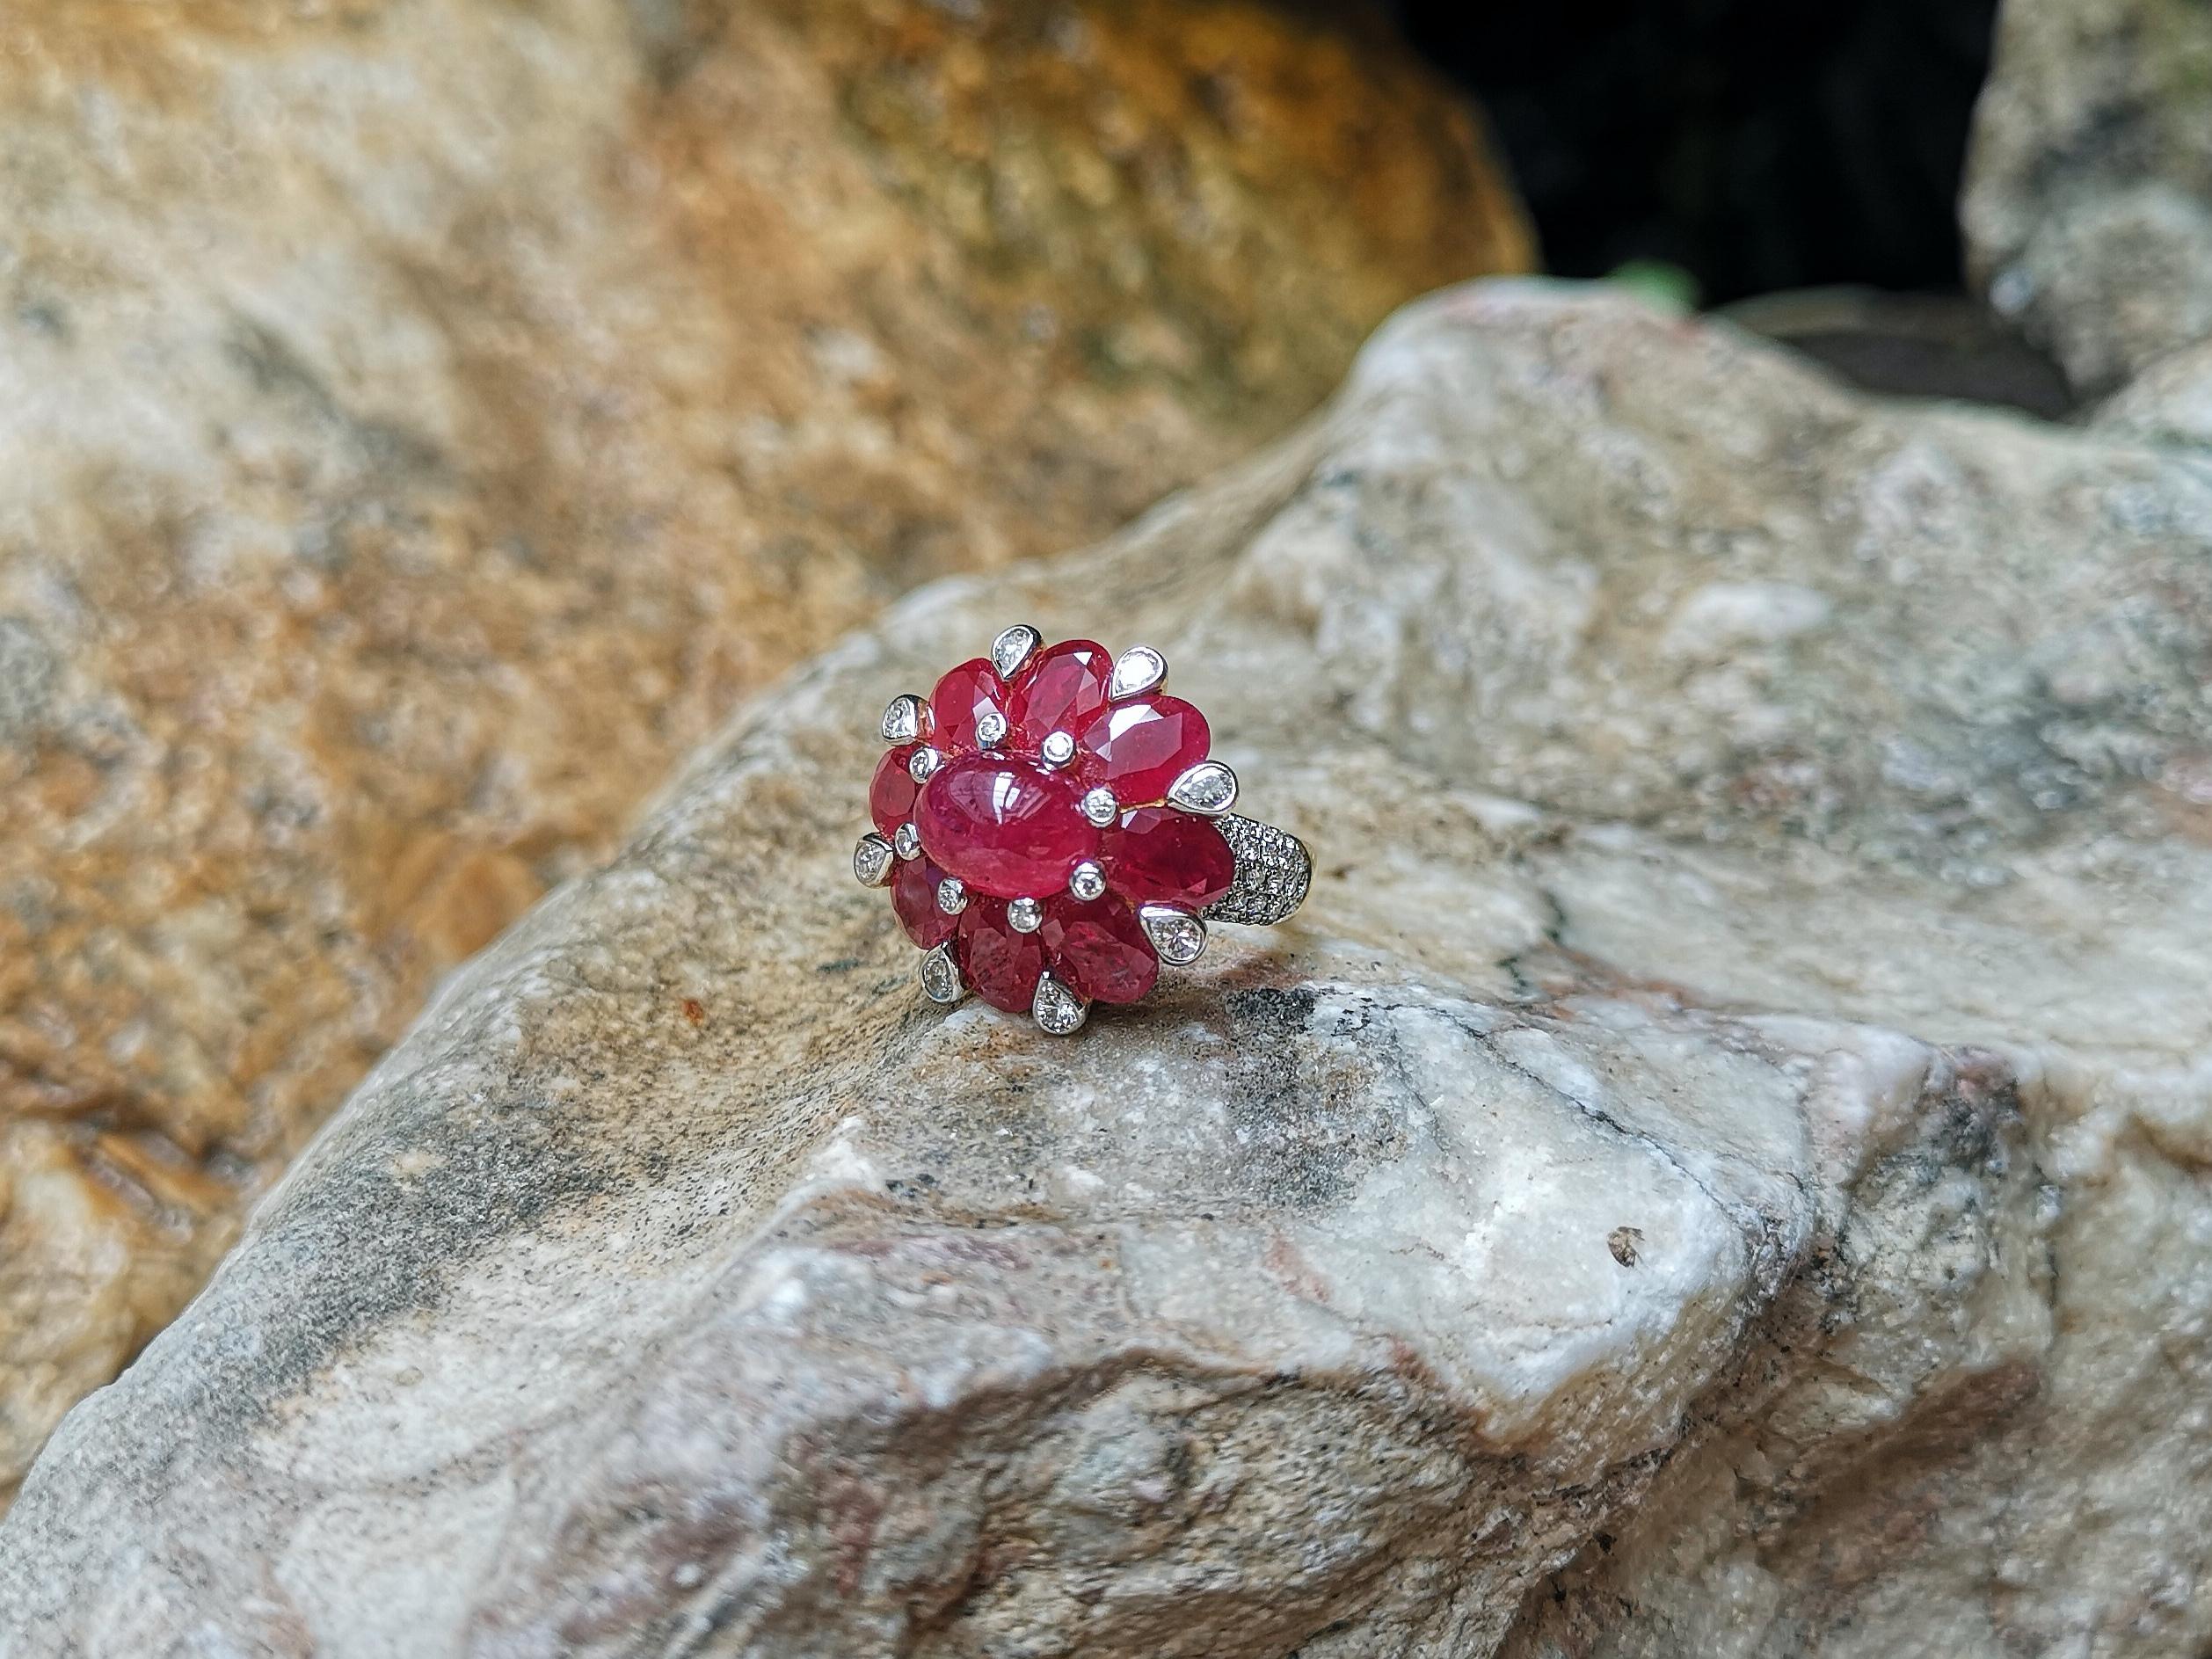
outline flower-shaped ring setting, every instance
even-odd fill
[[[1296,836],[1233,812],[1239,781],[1227,765],[1210,758],[1211,731],[1196,707],[1165,692],[1166,659],[1150,646],[1133,645],[1116,657],[1088,639],[1045,644],[1036,629],[1018,624],[1000,633],[989,653],[948,671],[928,698],[899,695],[885,709],[879,731],[888,746],[868,789],[872,829],[855,848],[854,871],[864,885],[890,887],[897,919],[922,954],[919,979],[928,997],[950,1005],[971,992],[1000,1009],[1029,1012],[1045,1032],[1065,1036],[1082,1027],[1093,1002],[1134,1003],[1153,988],[1161,966],[1187,966],[1204,951],[1209,920],[1268,925],[1291,915],[1311,884],[1311,855]]]

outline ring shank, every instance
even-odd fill
[[[1268,824],[1233,814],[1224,814],[1214,821],[1235,854],[1236,877],[1231,890],[1201,912],[1205,920],[1249,925],[1271,925],[1285,920],[1301,906],[1312,882],[1311,852],[1298,837]]]

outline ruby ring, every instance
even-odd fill
[[[867,886],[890,886],[899,922],[923,954],[918,978],[930,1000],[950,1005],[970,991],[998,1008],[1030,1012],[1044,1031],[1065,1036],[1084,1024],[1091,1002],[1134,1003],[1153,987],[1161,965],[1186,966],[1205,950],[1207,920],[1271,925],[1295,912],[1310,885],[1311,855],[1296,836],[1232,812],[1239,782],[1227,765],[1209,758],[1210,728],[1196,706],[1164,693],[1167,663],[1156,650],[1138,644],[1114,657],[1098,644],[1077,638],[1046,646],[1035,629],[1019,624],[1000,633],[989,653],[944,673],[928,698],[899,695],[885,709],[879,730],[891,748],[877,765],[868,795],[874,827],[854,849],[855,875]]]

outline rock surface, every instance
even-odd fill
[[[2060,360],[2079,391],[2108,392],[2171,351],[2212,335],[2212,26],[2197,0],[2011,0],[2004,8],[1991,80],[1978,110],[1963,220],[1973,271],[1997,311],[2013,318]]]
[[[1739,333],[1568,288],[1498,283],[1439,295],[1383,331],[1325,420],[1079,560],[933,587],[805,669],[696,757],[612,864],[558,891],[452,983],[267,1202],[206,1292],[126,1375],[65,1422],[0,1532],[0,1647],[17,1656],[201,1650],[285,1655],[1204,1655],[1206,1659],[2173,1655],[2212,1642],[2212,478],[2198,449],[2139,432],[1870,399]],[[1298,921],[1218,944],[1175,986],[1062,1042],[971,1004],[947,1016],[920,1002],[887,906],[848,875],[879,706],[1016,618],[1163,645],[1259,812],[1306,835],[1320,870]]]
[[[0,8],[0,1502],[63,1408],[112,1373],[201,1284],[241,1212],[416,1013],[433,983],[561,879],[604,856],[648,789],[748,691],[920,578],[1078,543],[1285,426],[1328,393],[1364,335],[1398,302],[1458,275],[1523,266],[1528,245],[1461,110],[1394,57],[1256,4],[662,4],[139,2]]]

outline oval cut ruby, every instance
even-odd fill
[[[1012,722],[1023,746],[1033,749],[1055,730],[1067,732],[1071,738],[1086,729],[1106,707],[1112,663],[1110,653],[1093,641],[1073,639],[1058,643],[1042,651],[1021,675],[1012,696]]]
[[[930,700],[933,739],[936,747],[949,754],[966,753],[979,748],[976,721],[986,710],[1006,716],[1008,693],[987,659],[975,659],[948,671],[937,682]]]
[[[909,937],[923,950],[932,950],[953,935],[958,919],[943,912],[937,902],[937,888],[947,873],[926,857],[899,861],[891,884],[893,908]]]
[[[1099,833],[1081,813],[1079,788],[1073,780],[1026,760],[981,753],[951,761],[930,778],[920,792],[913,820],[928,855],[974,892],[1003,898],[1048,896],[1062,889],[1077,864],[1096,855]]]
[[[1105,1003],[1137,1002],[1151,990],[1160,972],[1157,957],[1131,906],[1112,895],[1087,904],[1065,893],[1047,902],[1039,934],[1046,957],[1057,976],[1081,995]]]
[[[965,983],[978,996],[993,1006],[1011,1012],[1028,1012],[1044,967],[1044,950],[1037,933],[1016,933],[1008,922],[1005,902],[997,899],[972,900],[958,919],[955,951]]]
[[[1164,696],[1110,707],[1076,736],[1081,748],[1088,756],[1082,769],[1087,783],[1109,785],[1124,805],[1158,803],[1182,773],[1207,757],[1211,736],[1204,716],[1192,705],[1176,697]]]
[[[899,826],[911,820],[919,788],[912,779],[908,766],[915,746],[903,746],[887,752],[878,762],[869,791],[869,808],[872,823],[886,840],[893,838]]]
[[[1216,825],[1206,818],[1164,807],[1146,807],[1130,811],[1102,834],[1099,859],[1111,890],[1135,904],[1168,903],[1197,911],[1226,893],[1235,879],[1235,855]]]

